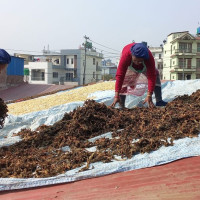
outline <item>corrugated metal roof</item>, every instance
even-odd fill
[[[193,200],[200,200],[200,156],[198,156],[179,160],[165,165],[119,173],[97,178],[88,179],[71,183],[33,189],[20,190],[0,192],[0,199],[7,200],[54,200],[52,199],[61,200],[130,200]]]
[[[8,65],[7,70],[7,75],[16,75],[23,76],[24,74],[24,59],[17,57],[11,56],[11,63]]]

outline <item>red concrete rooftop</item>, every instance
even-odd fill
[[[23,84],[15,87],[11,87],[7,89],[3,90],[0,91],[0,98],[1,98],[5,101],[22,99],[24,98],[33,96],[38,95],[43,95],[48,93],[57,91],[62,90],[66,90],[75,86],[71,85],[53,85],[35,84]]]

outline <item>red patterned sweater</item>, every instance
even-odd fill
[[[122,87],[125,75],[128,68],[131,64],[132,60],[131,47],[136,43],[132,43],[127,45],[123,48],[122,53],[118,67],[116,75],[116,78],[115,91],[119,93]],[[156,79],[156,74],[155,63],[154,58],[149,49],[149,59],[145,60],[144,62],[146,66],[147,69],[146,74],[148,81],[148,90],[149,92],[153,92],[154,90]],[[132,67],[138,70],[144,69],[142,64],[138,65],[136,65],[132,64]]]

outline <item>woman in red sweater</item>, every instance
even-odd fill
[[[143,95],[146,89],[148,83],[148,89],[147,96],[143,103],[148,103],[148,106],[152,108],[154,105],[152,101],[152,97],[153,91],[155,94],[156,102],[156,106],[164,106],[168,103],[162,100],[161,88],[161,84],[158,71],[155,67],[155,62],[151,52],[143,43],[133,43],[126,45],[123,49],[122,54],[117,71],[116,75],[115,94],[114,100],[111,106],[115,106],[117,102],[120,103],[121,107],[125,106],[126,95],[130,94],[134,95],[139,96]]]

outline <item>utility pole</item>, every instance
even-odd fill
[[[85,51],[85,62],[84,67],[83,80],[83,86],[85,83],[85,79],[86,65],[86,53],[87,43],[87,39],[88,39],[90,38],[85,35],[84,37],[85,39],[85,45],[84,43]]]
[[[184,64],[185,60],[185,57],[184,56],[185,50],[183,50],[183,67],[182,80],[185,80],[185,72],[184,74],[185,62]]]

